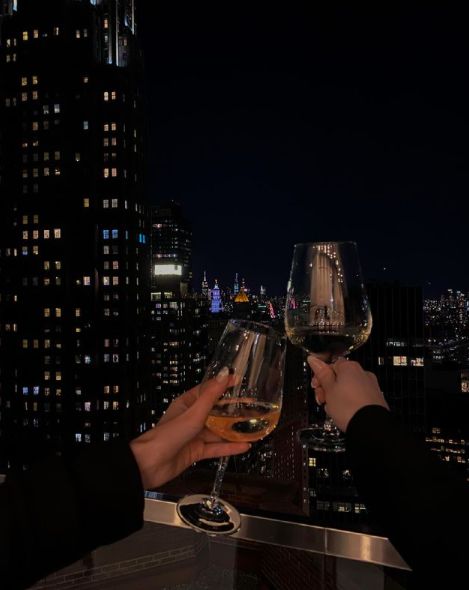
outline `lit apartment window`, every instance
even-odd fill
[[[61,111],[61,109],[60,104],[54,104],[54,112],[55,114],[59,114]]]
[[[78,39],[82,38],[81,37],[81,32],[78,28],[75,33],[75,37]]]
[[[116,91],[112,91],[111,96],[111,98],[114,102],[117,98],[117,94]]]
[[[106,246],[103,246],[103,254],[105,255],[109,255],[110,253],[110,247],[108,245],[104,245]]]
[[[60,239],[61,237],[61,230],[60,228],[58,229],[54,229],[54,238],[56,239]]]
[[[44,167],[44,176],[50,176],[50,168],[48,167]]]
[[[104,147],[108,147],[109,145],[109,138],[105,137],[103,140],[103,145]]]
[[[50,156],[49,152],[44,152],[44,161],[49,161],[50,157]]]
[[[117,239],[119,235],[119,233],[118,229],[112,229],[111,235],[112,237],[112,239]]]
[[[60,32],[60,28],[58,27],[54,27],[53,30],[53,35],[55,36],[59,36]]]
[[[119,277],[115,276],[112,277],[112,282],[113,286],[115,286],[119,285]]]
[[[27,86],[28,82],[28,78],[26,77],[22,77],[21,80],[21,86]]]
[[[28,93],[26,92],[22,92],[21,96],[21,100],[22,102],[26,102],[28,99]]]
[[[393,365],[396,366],[407,366],[407,356],[393,356]]]
[[[109,286],[110,284],[110,277],[108,276],[104,276],[103,279],[103,285],[105,286]]]
[[[75,155],[75,162],[80,162],[81,160],[81,154],[78,152],[76,152]]]
[[[108,199],[104,199],[103,202],[103,208],[109,208],[109,201]]]
[[[39,130],[39,126],[38,122],[33,122],[32,125],[32,129],[33,131],[37,131]]]
[[[43,114],[48,115],[50,113],[49,106],[50,105],[43,105]]]
[[[82,80],[83,84],[88,84],[89,82],[89,77],[87,76],[83,76]]]
[[[83,129],[85,130],[89,130],[89,122],[90,121],[86,120],[84,121],[83,122]]]
[[[58,270],[62,269],[61,268],[61,261],[55,261],[55,268]]]
[[[113,146],[117,146],[117,138],[115,137],[114,136],[111,140],[111,145]]]
[[[33,75],[32,78],[32,85],[38,85],[39,79],[38,81],[38,77],[37,75]]]
[[[117,177],[118,175],[118,173],[117,168],[112,168],[111,175],[112,173],[112,177]]]
[[[113,197],[111,204],[112,208],[118,208],[118,199],[114,198]]]
[[[104,99],[104,101],[107,101],[105,102],[109,101],[109,92],[107,91],[105,91],[103,95]]]
[[[22,40],[24,41],[28,41],[29,39],[29,35],[28,31],[23,31],[22,34]]]
[[[38,100],[38,93],[37,91],[33,91],[32,94],[32,99],[34,100]]]
[[[418,357],[414,359],[411,359],[411,366],[423,367],[424,365],[424,358],[420,357]]]
[[[83,207],[85,208],[89,208],[90,206],[90,199],[88,198],[84,198],[83,201]]]
[[[38,39],[39,37],[39,30],[35,29],[33,32],[33,37],[34,39]]]
[[[83,285],[88,286],[92,285],[91,284],[90,276],[83,276]]]
[[[54,153],[54,157],[56,161],[59,160],[60,160],[61,156],[61,152],[59,151],[55,151]]]
[[[103,170],[103,174],[104,178],[109,178],[110,174],[110,169],[108,168],[104,168]]]
[[[88,37],[88,30],[89,29],[85,28],[83,30],[83,37],[86,38]]]
[[[104,133],[105,132],[109,132],[109,124],[107,123],[106,122],[103,126]]]
[[[44,317],[50,317],[50,308],[44,308],[44,309],[43,313]]]
[[[37,230],[33,230],[32,235],[33,235],[33,239],[35,240],[39,239],[39,231]]]
[[[112,123],[111,126],[111,131],[116,131],[117,129],[117,125],[116,123]]]
[[[109,22],[108,18],[105,18],[103,22],[103,27],[104,29],[108,29],[109,27]]]
[[[48,261],[44,261],[44,270],[49,270],[50,268],[50,262]]]
[[[34,255],[38,255],[39,253],[39,247],[36,245],[34,245],[32,249],[33,256]]]
[[[62,309],[60,308],[55,308],[55,313],[56,317],[61,318],[62,316]]]

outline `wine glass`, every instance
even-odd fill
[[[372,318],[360,266],[356,242],[319,242],[295,244],[290,277],[288,284],[285,317],[285,326],[288,337],[293,344],[302,347],[308,354],[312,354],[326,362],[331,363],[361,346],[368,339],[372,326]],[[312,450],[340,452],[345,450],[344,437],[330,418],[319,420],[301,433],[301,440],[307,440]]]
[[[278,422],[281,410],[285,349],[286,340],[270,327],[259,323],[233,319],[228,322],[202,382],[217,376],[222,371],[228,369],[233,376],[233,385],[229,387],[211,411],[206,421],[206,427],[211,431],[227,441],[258,441],[273,431]],[[237,510],[227,502],[220,499],[219,496],[229,457],[222,457],[219,462],[214,484],[210,494],[198,494],[184,497],[177,505],[177,511],[181,519],[193,528],[213,535],[218,534],[230,535],[240,528],[241,519]]]

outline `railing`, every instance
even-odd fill
[[[141,531],[116,544],[101,548],[83,560],[49,577],[35,586],[35,590],[66,590],[70,588],[126,590],[157,589],[178,590],[383,590],[388,578],[392,578],[393,588],[404,589],[408,567],[388,540],[379,536],[325,527],[258,514],[242,513],[242,525],[240,531],[230,537],[212,537],[192,531],[180,521],[173,502],[151,493],[145,502],[145,526]]]

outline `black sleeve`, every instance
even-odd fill
[[[143,524],[144,495],[139,471],[128,443],[117,441],[112,443],[88,449],[71,460],[54,457],[38,463],[29,471],[9,475],[4,484],[0,486],[0,587],[13,589],[25,588],[48,574],[75,561],[100,545],[113,542],[139,529]]]
[[[425,579],[427,588],[436,587],[444,581],[443,587],[451,587],[448,580],[461,578],[467,583],[467,556],[469,552],[469,489],[465,480],[450,472],[426,447],[424,442],[418,440],[402,429],[387,410],[379,406],[367,406],[359,411],[351,420],[346,433],[347,448],[356,485],[371,513],[384,528],[391,541],[419,578]]]

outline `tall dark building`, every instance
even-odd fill
[[[181,206],[174,200],[152,209],[152,256],[154,273],[156,277],[172,277],[180,283],[190,285],[192,278],[192,231],[182,212]]]
[[[424,435],[426,422],[425,383],[425,361],[423,299],[422,288],[407,286],[396,283],[382,284],[376,283],[367,286],[368,294],[373,317],[373,328],[368,342],[353,355],[367,368],[376,374],[382,389],[392,410],[406,427],[415,432]]]
[[[201,381],[205,368],[207,353],[207,332],[209,300],[192,293],[191,282],[191,229],[183,214],[180,206],[173,201],[152,210],[152,278],[151,301],[151,346],[152,390],[153,394],[152,411],[155,421],[160,417],[174,398]]]
[[[141,85],[141,56],[137,44],[134,0],[4,0],[1,6],[0,77],[0,191],[2,196],[0,208],[0,386],[1,430],[4,438],[14,442],[19,433],[44,434],[60,447],[70,444],[100,441],[142,430],[147,426],[146,338],[150,268],[148,215],[143,198],[143,133]]]

